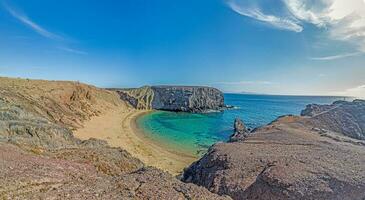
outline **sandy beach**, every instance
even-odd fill
[[[84,123],[84,127],[73,132],[75,136],[81,139],[97,138],[107,141],[111,146],[123,148],[149,166],[157,167],[174,175],[181,173],[183,169],[199,158],[168,148],[168,147],[162,144],[160,144],[146,136],[142,131],[138,129],[136,122],[136,118],[151,111],[136,110],[131,108],[119,107],[117,109],[111,110],[105,114],[91,118],[92,119]]]

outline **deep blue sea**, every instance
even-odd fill
[[[137,119],[137,124],[147,136],[186,152],[197,155],[204,153],[210,145],[219,141],[226,141],[233,132],[233,122],[236,117],[240,117],[249,128],[255,128],[269,123],[280,116],[290,114],[299,115],[306,105],[311,103],[324,104],[329,104],[337,100],[344,100],[344,97],[331,97],[299,96],[254,95],[238,94],[225,94],[225,104],[234,106],[235,109],[226,110],[223,112],[204,114],[180,113],[161,111],[156,111],[141,117]],[[347,97],[346,100],[352,100]]]

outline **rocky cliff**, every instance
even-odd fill
[[[231,143],[219,143],[212,146],[204,157],[185,170],[183,181],[203,186],[215,193],[228,195],[234,199],[314,199],[319,200],[323,199],[340,200],[363,200],[365,196],[365,142],[343,136],[339,133],[316,129],[313,125],[338,131],[347,130],[348,121],[342,123],[343,118],[346,117],[358,123],[359,127],[364,124],[362,120],[365,113],[362,107],[362,100],[352,102],[337,102],[333,106],[317,107],[310,112],[308,108],[302,113],[313,113],[305,117],[295,116],[288,116],[282,117],[268,125],[257,129],[245,137],[235,137]],[[243,127],[239,125],[235,127]]]
[[[172,111],[195,112],[208,112],[214,110],[220,110],[224,108],[224,100],[223,93],[217,89],[209,87],[180,86],[154,86],[150,87],[146,86],[141,88],[135,89],[115,90],[120,94],[121,98],[129,102],[133,106],[138,109],[152,109]]]
[[[126,106],[125,102],[121,101],[117,93],[74,82],[57,82],[16,79],[0,78],[0,199],[231,199],[227,197],[219,196],[210,192],[205,188],[190,184],[183,183],[169,174],[158,169],[147,167],[139,160],[133,157],[126,151],[120,148],[112,148],[104,141],[93,139],[83,141],[74,137],[71,130],[82,125],[83,121],[87,120],[91,117],[114,109],[118,106]]]
[[[337,101],[330,105],[320,105],[312,104],[307,106],[305,110],[302,111],[301,115],[304,116],[309,117],[308,121],[310,121],[313,127],[329,131],[337,132],[352,138],[358,139],[365,140],[365,100],[354,100],[353,102]]]

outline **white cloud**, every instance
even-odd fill
[[[47,30],[41,26],[34,22],[28,17],[26,15],[19,12],[12,8],[8,5],[4,3],[5,4],[3,4],[6,10],[15,18],[39,34],[43,36],[51,39],[55,39],[59,40],[63,38],[62,37]]]
[[[255,7],[245,8],[238,5],[235,1],[231,0],[227,2],[228,6],[234,11],[239,14],[244,16],[253,18],[271,25],[276,28],[284,30],[288,30],[297,32],[301,32],[303,29],[298,23],[297,21],[287,18],[282,18],[272,15],[268,15],[263,13],[260,9],[260,8]]]
[[[363,54],[363,52],[354,52],[352,53],[347,53],[335,55],[329,56],[319,57],[315,57],[309,58],[312,60],[326,61],[331,60],[341,59],[344,58],[356,56]]]
[[[283,0],[291,14],[303,22],[312,24],[327,31],[328,35],[331,39],[344,41],[354,44],[361,51],[365,52],[365,0],[319,0],[315,1],[309,0]]]
[[[320,27],[325,27],[324,19],[326,18],[326,14],[328,11],[328,0],[319,0],[315,1],[301,0],[283,0],[291,14],[295,16],[298,19],[304,22],[311,23]]]
[[[241,15],[248,17],[267,23],[276,28],[298,32],[304,30],[304,24],[311,24],[321,29],[327,34],[330,39],[348,42],[356,47],[360,51],[365,52],[365,0],[282,0],[278,1],[277,5],[281,5],[285,11],[281,12],[281,14],[267,14],[262,12],[263,8],[268,1],[260,0],[253,1],[245,0],[228,0],[227,3],[230,8]],[[327,60],[341,58],[341,54],[337,56],[329,56]],[[346,57],[352,56],[349,53]],[[261,3],[259,7],[259,2]]]

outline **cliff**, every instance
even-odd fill
[[[129,102],[133,106],[138,109],[151,109],[172,111],[195,112],[208,112],[212,110],[220,110],[224,108],[224,100],[223,93],[217,89],[209,87],[185,86],[154,86],[150,87],[146,86],[141,88],[135,89],[130,89],[120,90],[116,89],[122,99]]]
[[[213,145],[205,156],[185,170],[183,181],[206,187],[210,191],[222,195],[228,195],[234,199],[302,199],[361,200],[365,198],[365,142],[344,136],[342,132],[336,133],[335,131],[347,130],[347,123],[341,123],[344,117],[349,117],[354,121],[363,125],[362,119],[365,113],[362,106],[363,101],[342,102],[336,106],[324,106],[309,112],[308,108],[302,113],[312,113],[311,117],[289,116],[281,117],[268,125],[257,129],[241,138],[234,134],[231,143],[220,143]],[[328,131],[317,129],[312,125],[329,128],[333,131]],[[350,117],[347,111],[351,111]]]
[[[122,90],[118,89],[113,89],[119,94],[121,99],[125,101],[130,103],[134,108],[144,110],[148,110],[153,109],[152,104],[152,103],[154,96],[154,92],[151,87],[147,86],[142,87],[134,89],[126,89]]]

